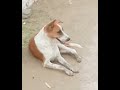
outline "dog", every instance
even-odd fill
[[[71,48],[72,47],[76,46],[77,47],[82,48],[79,44],[71,43],[67,42],[70,41],[70,37],[64,32],[63,27],[59,24],[62,23],[60,20],[56,20],[56,19],[52,21],[43,27],[35,36],[30,39],[29,45],[29,49],[32,54],[33,55],[37,58],[43,62],[43,67],[59,70],[64,71],[67,75],[72,76],[75,74],[73,73],[78,73],[79,71],[75,69],[73,69],[71,65],[61,56],[62,53],[66,53],[70,54],[74,56],[78,62],[81,62],[81,58],[78,54],[75,49]],[[60,65],[53,63],[51,63],[55,61],[55,60],[59,62],[62,65]]]

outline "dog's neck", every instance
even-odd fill
[[[57,39],[53,38],[48,37],[48,36],[44,29],[45,29],[45,26],[44,26],[37,35],[37,36],[43,40],[48,40],[46,41],[52,42],[56,40]]]

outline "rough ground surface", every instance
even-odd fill
[[[39,1],[32,5],[32,14],[29,19],[26,19],[22,20],[23,24],[22,29],[22,76],[22,90],[50,90],[45,84],[46,81],[52,88],[50,89],[52,90],[98,90],[98,27],[97,29],[98,21],[98,1],[96,0],[71,0],[73,4],[69,4],[69,0],[45,0]],[[81,44],[84,48],[82,49],[77,49],[77,51],[83,58],[81,63],[77,63],[73,58],[67,55],[63,55],[66,60],[75,67],[79,69],[79,73],[71,77],[61,72],[54,70],[43,68],[41,62],[33,57],[30,53],[28,49],[28,42],[30,38],[40,30],[43,26],[54,18],[61,19],[64,23],[61,25],[63,26],[66,33],[71,37],[74,42]]]

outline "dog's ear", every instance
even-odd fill
[[[47,25],[49,27],[53,28],[55,24],[56,20],[57,19],[54,20]]]
[[[60,20],[55,20],[57,19],[54,20],[47,25],[50,26],[52,28],[53,28],[55,24],[62,23],[64,23]]]
[[[46,27],[47,32],[48,32],[52,31],[56,24],[63,23],[62,21],[58,20],[54,19],[56,20],[54,20],[47,25],[46,25],[45,29]]]
[[[45,26],[47,32],[48,32],[52,31],[55,25],[56,19],[54,20],[47,25],[46,24],[46,28]]]
[[[64,23],[60,20],[57,20],[54,22],[59,23]]]

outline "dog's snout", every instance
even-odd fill
[[[69,41],[71,39],[69,38],[68,37],[66,41]]]

